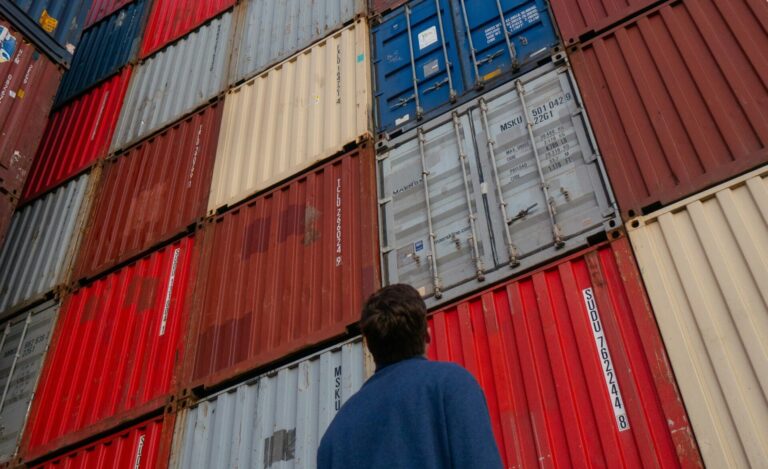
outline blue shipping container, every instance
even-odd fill
[[[470,99],[527,71],[550,59],[552,49],[559,44],[544,0],[420,0],[408,3],[382,18],[381,23],[372,30],[374,48],[375,94],[377,113],[377,130],[381,133],[398,133]]]
[[[135,57],[139,47],[142,27],[144,23],[145,7],[149,2],[148,0],[138,0],[119,10],[85,31],[70,68],[64,75],[53,107],[58,107],[114,74]]]
[[[57,55],[54,59],[66,62],[74,52],[81,36],[84,20],[93,0],[1,0],[7,3],[5,12],[15,20],[16,26],[29,37],[35,39],[46,36],[54,41],[57,50],[48,52]],[[46,44],[36,44],[45,49]]]

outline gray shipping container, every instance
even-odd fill
[[[15,456],[26,421],[30,404],[35,390],[53,329],[58,315],[59,302],[49,301],[30,310],[0,325],[0,384],[2,391],[0,399],[0,463],[8,461]]]
[[[111,153],[123,149],[187,115],[206,104],[224,90],[231,49],[232,13],[227,12],[192,32],[178,41],[152,55],[138,66],[133,73],[110,149]]]
[[[316,42],[349,23],[358,16],[366,14],[366,0],[332,0],[316,1],[296,0],[249,0],[241,3],[237,9],[238,23],[230,82],[235,83],[251,77]]]
[[[181,411],[177,419],[170,468],[302,468],[315,467],[316,453],[321,437],[342,404],[361,387],[365,379],[373,373],[373,361],[365,351],[361,339],[354,339],[211,396]]]
[[[408,283],[419,289],[430,308],[587,245],[590,238],[618,225],[617,210],[570,68],[549,64],[536,70],[391,141],[384,141],[378,159],[382,264],[385,283]]]
[[[4,244],[0,253],[0,319],[13,308],[47,294],[57,286],[66,283],[68,279],[88,209],[86,201],[92,198],[93,187],[88,182],[93,178],[88,174],[84,174],[50,192],[14,213]]]

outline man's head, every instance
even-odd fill
[[[383,288],[370,296],[363,307],[360,324],[364,337],[377,365],[384,365],[424,354],[429,337],[427,331],[427,311],[425,303],[417,291],[411,286],[404,284],[395,284]]]

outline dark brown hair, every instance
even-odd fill
[[[369,297],[363,307],[361,315],[360,325],[364,337],[377,365],[385,365],[416,356],[424,355],[427,339],[427,307],[419,294],[412,286],[404,284],[394,284],[381,289]]]

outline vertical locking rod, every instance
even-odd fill
[[[422,167],[422,179],[425,197],[430,247],[431,251],[430,260],[430,265],[432,276],[432,280],[435,297],[438,299],[442,297],[442,293],[438,271],[436,247],[435,240],[436,236],[433,229],[432,216],[428,180],[429,172],[427,168],[425,150],[425,138],[422,127],[419,127],[417,131],[418,133],[418,141]]]

